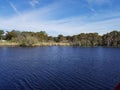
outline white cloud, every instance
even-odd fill
[[[39,0],[30,0],[29,4],[33,7],[34,7],[40,3]]]

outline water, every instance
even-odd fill
[[[32,48],[12,47],[0,47],[0,90],[113,90],[116,85],[120,82],[120,48],[114,48],[94,47],[90,48],[72,47],[64,47],[54,46],[52,47],[36,47]]]

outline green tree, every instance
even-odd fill
[[[6,40],[13,40],[11,39],[15,38],[19,35],[20,35],[21,32],[14,30],[10,31],[7,31],[6,36]]]
[[[48,40],[48,36],[46,32],[44,31],[39,31],[41,32],[37,32],[35,36],[37,37],[40,42],[46,42]]]
[[[115,30],[115,31],[110,32],[110,33],[105,34],[102,36],[103,42],[102,42],[104,46],[112,46],[119,47],[120,45],[120,32]]]
[[[66,37],[61,34],[59,35],[58,36],[58,42],[66,42]]]
[[[4,33],[4,30],[0,30],[0,37],[1,41]]]
[[[36,43],[38,42],[37,38],[29,35],[27,34],[23,36],[20,37],[22,38],[17,40],[20,40],[17,42],[19,42],[21,46],[32,46]]]

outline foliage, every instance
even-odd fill
[[[120,32],[118,31],[112,31],[112,32],[105,34],[102,36],[103,42],[102,42],[104,46],[111,46],[120,47]]]
[[[20,36],[20,32],[15,30],[11,30],[13,31],[8,32],[10,31],[7,31],[6,36],[6,40],[11,40],[12,38],[16,38],[19,34]]]
[[[4,30],[0,30],[0,39],[2,39],[4,32]]]
[[[32,37],[29,35],[27,35],[22,37],[21,38],[19,41],[20,45],[23,46],[32,46],[39,41],[36,39],[38,38]]]
[[[102,35],[102,36],[97,33],[82,33],[77,35],[69,36],[65,36],[61,35],[61,34],[56,37],[50,36],[49,37],[45,31],[35,32],[22,32],[14,30],[7,32],[5,36],[6,36],[6,40],[12,41],[13,42],[17,42],[21,44],[23,46],[31,46],[36,43],[47,42],[64,43],[69,43],[70,45],[79,46],[111,46],[120,47],[120,32],[118,31],[113,31],[109,33]],[[0,31],[2,36],[3,32],[3,31]]]

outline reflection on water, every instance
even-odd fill
[[[112,48],[94,47],[90,48],[70,47],[62,47],[56,46],[54,47],[36,47],[32,48],[12,47],[0,47],[0,90],[113,90],[113,89],[120,81],[120,48]]]

